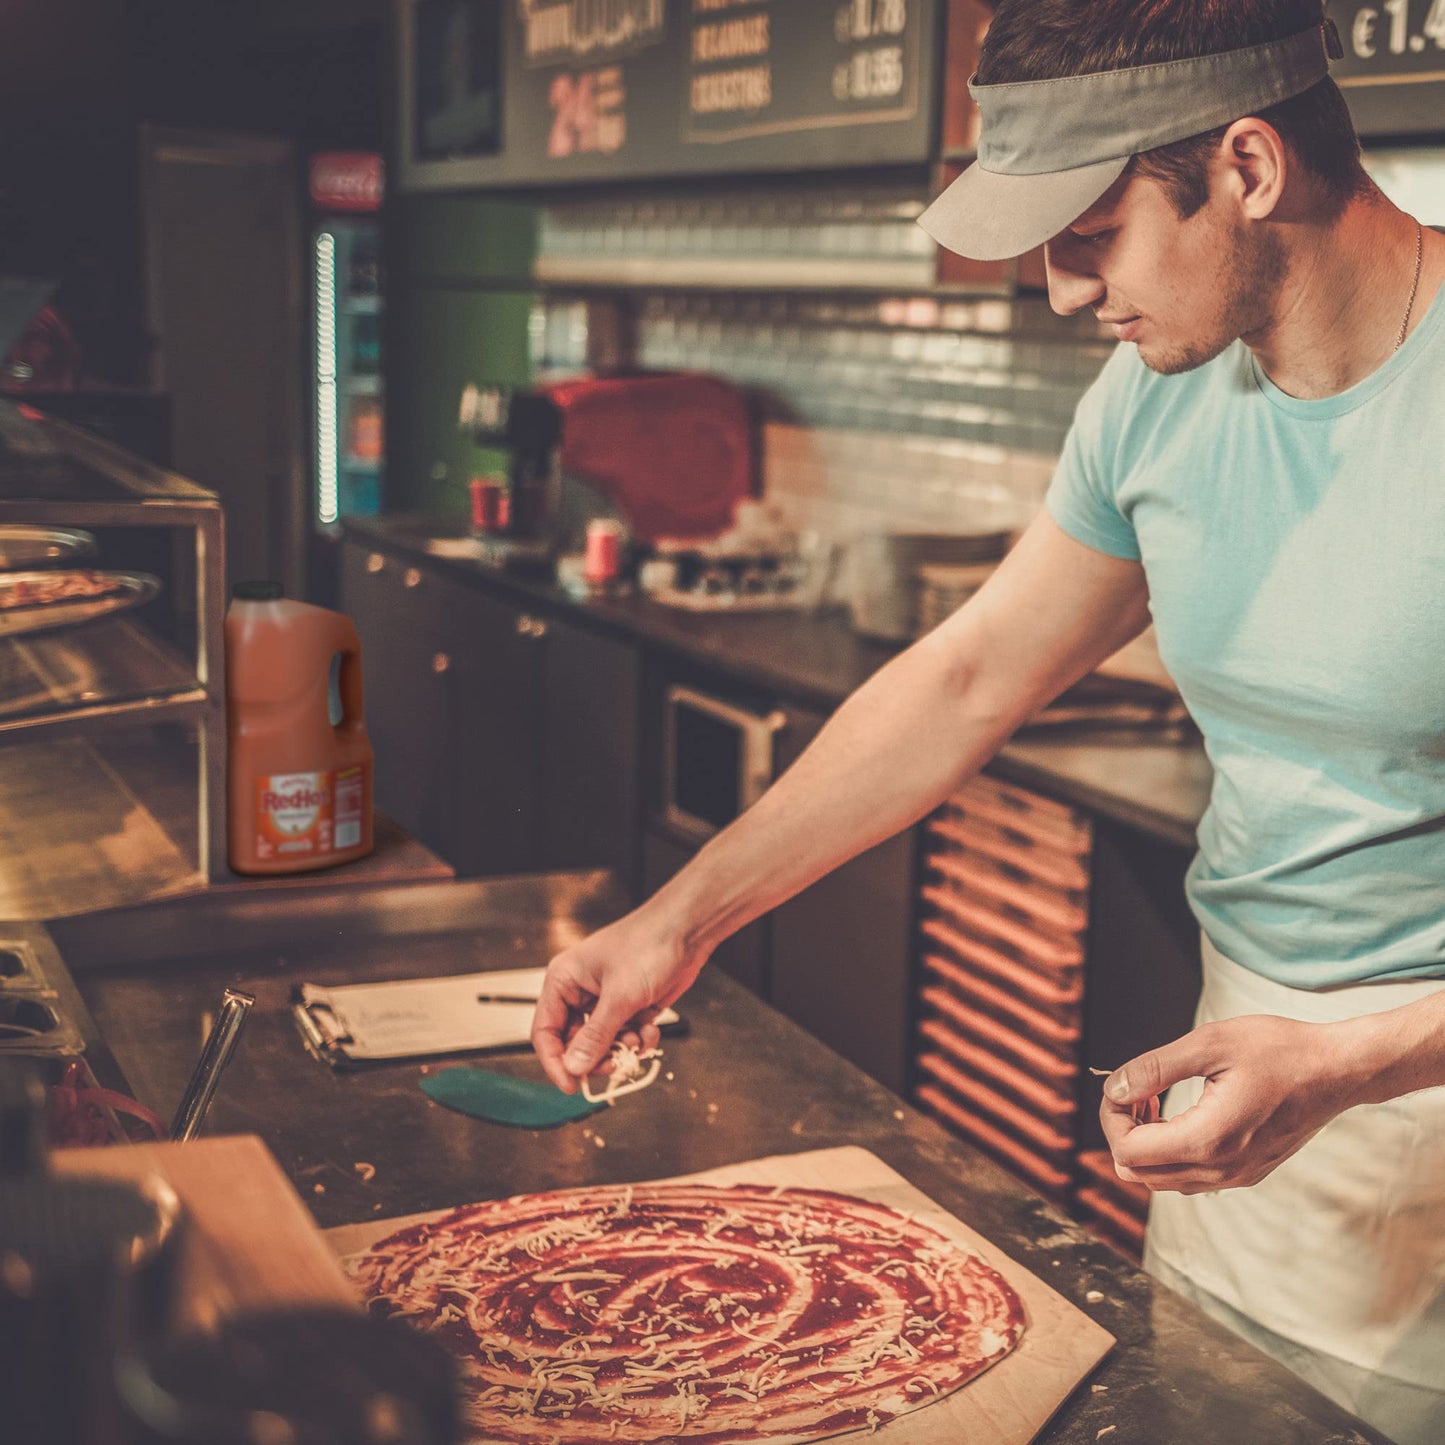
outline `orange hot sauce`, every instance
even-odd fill
[[[352,621],[342,614],[284,598],[277,582],[237,583],[225,623],[228,744],[228,838],[230,866],[241,874],[283,874],[339,865],[372,852],[373,753],[364,724],[360,642]],[[332,666],[340,659],[335,674],[340,716],[333,722]]]

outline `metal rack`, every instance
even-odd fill
[[[921,929],[922,977],[918,1002],[917,1098],[923,1107],[1062,1204],[1071,1197],[1077,1140],[1084,959],[1088,912],[1090,826],[1088,819],[1068,806],[981,776],[949,800],[927,823]]]
[[[18,405],[0,400],[0,522],[58,525],[103,530],[111,538],[136,538],[144,528],[167,550],[171,575],[159,628],[131,613],[60,631],[0,638],[0,918],[49,918],[199,890],[225,866],[224,791],[225,730],[223,692],[224,533],[221,504],[214,495],[99,438]]]
[[[1092,908],[1095,831],[1090,817],[1069,805],[982,775],[955,794],[926,822],[919,928],[920,969],[916,1000],[915,1099],[919,1106],[1065,1208],[1102,1238],[1137,1261],[1142,1251],[1149,1191],[1118,1180],[1109,1150],[1088,1144],[1089,1132],[1079,1106],[1084,1093],[1085,971]]]

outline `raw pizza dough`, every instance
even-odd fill
[[[475,1438],[512,1445],[680,1441],[700,1445],[764,1441],[784,1445],[877,1426],[956,1390],[1010,1352],[1024,1330],[1024,1306],[1006,1281],[976,1255],[887,1206],[823,1190],[681,1184],[533,1195],[468,1207],[401,1230],[342,1262],[379,1314],[402,1317],[434,1332],[464,1363],[467,1422]]]

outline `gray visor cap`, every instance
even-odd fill
[[[1325,24],[1264,45],[1185,60],[1048,80],[989,85],[969,84],[980,113],[981,133],[977,160],[920,216],[919,225],[944,248],[971,259],[996,260],[1021,256],[1058,234],[1092,206],[1123,173],[1133,155],[1210,131],[1308,90],[1329,74],[1329,61],[1343,54],[1334,23]]]

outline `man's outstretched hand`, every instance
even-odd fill
[[[569,1094],[606,1059],[616,1040],[644,1049],[657,1047],[660,1035],[654,1018],[692,985],[706,958],[689,954],[676,940],[663,936],[635,912],[558,954],[548,966],[532,1024],[531,1043],[545,1071],[556,1087]]]

